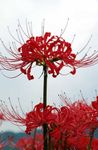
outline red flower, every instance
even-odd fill
[[[16,148],[21,149],[19,150],[24,150],[22,149],[27,150],[32,150],[33,146],[34,146],[33,143],[33,138],[31,137],[23,137],[21,138],[20,138],[16,144]]]
[[[26,133],[30,133],[33,129],[41,126],[46,123],[49,125],[50,124],[54,122],[55,122],[56,114],[54,112],[55,108],[51,106],[47,105],[49,106],[46,106],[45,110],[44,108],[44,104],[40,103],[34,107],[33,111],[32,111],[28,113],[27,112],[26,119]]]
[[[98,124],[97,117],[98,119],[98,114],[95,109],[93,109],[91,105],[85,104],[87,103],[83,100],[84,101],[78,101],[73,103],[65,102],[65,106],[61,107],[59,110],[54,123],[52,124],[51,125],[51,129],[50,133],[51,139],[56,146],[61,140],[62,142],[62,146],[67,146],[65,141],[67,141],[67,139],[71,138],[78,139],[82,137],[80,136],[90,136],[91,133],[97,128],[98,128]],[[77,142],[76,143],[77,145]]]
[[[93,109],[91,105],[86,104],[85,100],[84,102],[75,102],[72,109],[72,107],[71,106],[71,110],[73,109],[74,113],[73,111],[74,118],[73,119],[74,126],[75,125],[73,130],[75,131],[76,130],[77,135],[81,136],[82,135],[86,134],[91,135],[89,134],[93,132],[93,130],[94,130],[98,127],[98,123],[97,119],[98,113]]]
[[[43,138],[42,134],[37,134],[35,138],[34,140],[34,138],[30,136],[31,137],[23,137],[18,140],[16,144],[16,148],[18,148],[20,150],[33,150],[31,149],[38,150],[43,150]]]
[[[11,58],[5,57],[1,55],[0,59],[0,63],[4,70],[8,70],[11,71],[19,69],[22,72],[20,73],[26,74],[29,80],[33,79],[34,77],[32,74],[32,68],[34,64],[38,65],[39,66],[47,66],[49,75],[50,74],[52,74],[53,77],[55,77],[60,74],[62,68],[65,67],[69,67],[73,70],[70,71],[71,74],[75,74],[76,73],[76,69],[82,67],[86,67],[97,63],[98,61],[98,55],[95,51],[91,56],[84,55],[80,60],[76,59],[76,56],[79,54],[74,54],[71,47],[71,43],[67,42],[61,37],[55,35],[51,35],[51,33],[50,32],[46,32],[43,36],[35,36],[37,37],[27,35],[28,39],[27,40],[23,45],[20,40],[21,38],[23,41],[22,32],[25,34],[21,28],[21,25],[19,29],[20,36],[19,40],[16,40],[17,42],[21,44],[21,46],[15,50],[11,49],[13,48],[8,49],[5,47],[12,56]],[[11,35],[14,39],[16,39],[15,38]],[[2,44],[5,46],[4,43]]]

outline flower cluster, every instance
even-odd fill
[[[44,109],[44,104],[40,103],[35,106],[33,110],[27,113],[26,112],[25,118],[19,117],[17,118],[13,112],[4,112],[4,116],[5,120],[6,118],[12,122],[18,123],[18,122],[26,126],[26,128],[25,132],[28,134],[32,133],[33,131],[38,129],[41,130],[44,124],[47,124],[48,128],[47,136],[48,142],[48,146],[49,146],[51,150],[52,148],[55,150],[61,149],[61,150],[65,149],[65,148],[69,150],[72,149],[72,150],[76,149],[83,150],[87,150],[90,140],[92,134],[94,135],[95,130],[98,128],[98,107],[97,109],[98,103],[98,96],[97,96],[95,101],[93,101],[91,105],[89,105],[84,101],[86,100],[78,101],[73,103],[69,103],[65,101],[65,105],[58,108],[53,106],[47,105]],[[40,149],[36,147],[43,145],[43,140],[38,140],[37,136],[39,135],[35,134],[34,139],[33,137],[29,139],[29,138],[25,139],[26,138],[21,139],[17,144],[18,147],[27,146],[27,145],[28,139],[30,143],[31,148],[34,143],[35,143],[36,150]],[[93,150],[97,150],[96,147],[96,142],[98,145],[98,141],[94,136],[93,138],[92,143],[92,148]],[[25,120],[23,123],[23,119]],[[6,116],[7,113],[7,118]]]
[[[78,139],[87,138],[87,140],[88,144],[86,142],[86,147],[89,143],[89,139],[90,135],[93,131],[95,131],[98,126],[98,119],[97,121],[98,115],[98,108],[97,110],[93,107],[92,107],[94,103],[96,103],[96,101],[94,102],[92,102],[92,106],[91,105],[87,105],[85,101],[79,101],[71,104],[65,103],[68,105],[63,106],[60,108],[58,108],[47,106],[45,110],[43,110],[43,104],[41,104],[41,103],[35,106],[34,110],[26,114],[26,133],[30,133],[28,132],[33,131],[34,128],[39,127],[45,124],[46,122],[48,125],[48,133],[51,138],[51,142],[54,147],[58,149],[60,146],[62,150],[66,147],[67,148],[72,147],[74,150],[74,147],[78,149],[78,141],[79,143]],[[73,143],[75,140],[75,145],[73,144],[71,145],[69,144],[71,139],[73,139]],[[62,144],[59,142],[62,141]],[[82,142],[82,140],[79,141]],[[98,105],[98,103],[96,104],[97,105]],[[36,119],[37,117],[37,121]],[[58,144],[59,143],[61,144]]]

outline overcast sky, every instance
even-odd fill
[[[72,46],[73,50],[76,52],[82,48],[88,40],[92,33],[93,36],[88,46],[85,50],[84,53],[87,51],[88,47],[92,46],[91,50],[98,50],[98,40],[97,42],[98,36],[98,1],[96,0],[40,0],[4,0],[0,0],[0,38],[8,45],[10,40],[12,40],[8,33],[7,27],[8,25],[15,36],[15,32],[18,22],[18,18],[25,29],[25,20],[32,21],[33,31],[34,35],[41,35],[41,28],[42,20],[45,19],[45,31],[49,31],[56,35],[60,35],[61,30],[66,24],[68,17],[69,19],[69,23],[67,29],[63,35],[63,37],[69,42],[73,41],[72,40],[75,33],[76,36]],[[97,81],[98,77],[98,65],[92,67],[83,69],[83,68],[77,70],[77,72],[75,76],[70,75],[66,76],[59,76],[55,79],[50,76],[48,78],[48,103],[52,104],[53,103],[61,104],[59,99],[58,94],[62,94],[64,92],[70,97],[74,100],[80,96],[80,90],[82,90],[84,97],[92,100],[93,97],[95,97],[95,89],[98,90],[98,85]],[[42,87],[43,77],[39,78],[41,73],[41,69],[34,69],[35,79],[31,81],[27,80],[26,76],[22,75],[19,77],[14,79],[10,79],[6,78],[0,73],[0,98],[8,103],[8,97],[10,97],[13,105],[17,105],[17,100],[19,96],[20,102],[25,112],[26,111],[30,110],[31,106],[31,100],[35,104],[42,101]],[[9,129],[13,128],[11,126],[7,127],[5,123],[2,126],[2,130]],[[6,53],[4,49],[0,43],[0,52],[5,55]],[[13,74],[5,72],[8,76]]]

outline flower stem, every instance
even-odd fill
[[[45,66],[43,67],[44,77],[43,90],[43,98],[44,110],[46,108],[47,104],[47,66]],[[47,133],[47,124],[45,124],[43,125],[43,129],[44,143],[44,150],[48,150],[48,141],[47,136],[48,138]]]
[[[87,150],[91,150],[92,142],[94,134],[95,129],[93,129],[90,135],[90,140],[88,145]]]
[[[46,108],[47,104],[47,67],[45,65],[43,68],[44,75],[44,79],[43,92],[43,97],[44,109]]]

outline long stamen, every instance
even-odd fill
[[[24,31],[22,26],[21,25],[19,19],[18,21],[18,26],[23,33],[27,38],[29,38],[25,31]]]
[[[23,34],[23,33],[20,28],[20,26],[18,26],[18,33],[23,43],[25,43],[25,41],[22,34]]]
[[[22,45],[22,43],[13,36],[8,26],[8,31],[11,37],[17,42]]]
[[[83,48],[79,50],[79,53],[78,51],[76,55],[79,55],[83,50],[84,52],[84,50],[88,45],[92,38],[92,35],[91,35],[87,42],[83,47]]]
[[[62,28],[61,31],[60,37],[64,34],[68,26],[69,21],[69,17],[67,20],[67,22],[63,30]]]
[[[28,22],[28,24],[29,30],[31,35],[29,36],[33,37],[33,32],[32,28],[33,30],[32,23],[33,22]]]
[[[8,107],[4,101],[1,101],[1,111],[4,115],[4,119],[8,121],[10,121],[14,124],[19,125],[25,125],[25,115],[24,117],[20,116],[18,111],[17,108],[15,110],[11,102],[10,97],[9,100],[10,108],[8,108]]]
[[[43,19],[41,27],[41,35],[44,36],[45,24],[45,19]]]
[[[22,42],[23,41],[24,42],[23,40],[24,39],[19,37],[21,36],[21,35],[18,29],[16,29],[17,36],[21,44],[22,44]],[[21,42],[21,39],[22,39],[22,40]]]
[[[31,36],[29,32],[29,28],[27,18],[26,20],[26,29],[28,37],[30,38]]]

